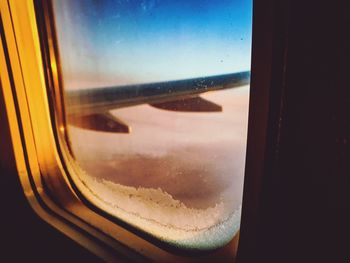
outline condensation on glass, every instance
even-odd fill
[[[175,246],[188,249],[212,249],[228,243],[239,232],[246,144],[248,111],[252,5],[251,0],[201,0],[106,0],[102,1],[86,0],[54,0],[53,4],[63,84],[68,139],[72,154],[82,170],[74,179],[80,182],[80,189],[88,199],[111,214],[138,229]]]

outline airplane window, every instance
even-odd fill
[[[92,203],[133,227],[176,247],[201,250],[213,249],[226,244],[239,232],[247,133],[251,50],[252,0],[179,0],[175,1],[167,0],[54,0],[53,5],[60,62],[66,119],[66,132],[71,153],[82,171],[73,178],[81,192]]]

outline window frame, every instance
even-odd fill
[[[29,202],[40,217],[99,256],[109,261],[117,254],[127,256],[134,255],[133,260],[141,260],[146,258],[169,261],[191,261],[201,259],[212,260],[219,256],[232,256],[236,254],[235,247],[239,234],[226,246],[218,250],[199,254],[175,250],[171,247],[167,247],[155,240],[150,240],[141,233],[134,233],[126,229],[125,225],[89,203],[77,190],[70,178],[69,173],[75,172],[74,163],[67,161],[69,150],[63,136],[58,134],[63,130],[65,121],[63,113],[61,92],[58,88],[60,82],[58,70],[59,66],[57,50],[54,45],[55,41],[54,37],[42,37],[49,32],[45,26],[53,24],[48,15],[50,8],[49,1],[39,0],[21,2],[9,0],[2,2],[1,9],[7,24],[5,31],[6,41],[10,46],[10,65],[15,81],[12,93],[18,100],[11,98],[6,99],[17,106],[17,118],[11,118],[11,125],[25,124],[27,127],[17,127],[17,135],[12,134],[13,142],[18,136],[18,130],[23,133],[20,141],[15,144],[25,152],[16,154],[16,161],[22,158],[28,159],[26,165],[20,168],[24,171],[19,175],[25,192],[29,193]],[[248,134],[251,134],[251,105],[250,107]],[[250,98],[256,101],[257,97],[252,96],[256,92],[251,92]],[[253,30],[253,43],[257,41],[256,37]],[[257,23],[253,13],[253,26]],[[248,146],[251,135],[248,135]],[[62,113],[57,115],[57,109]],[[52,217],[46,216],[53,213]],[[245,209],[243,204],[243,214]],[[254,70],[252,76],[254,78]]]

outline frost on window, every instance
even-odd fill
[[[74,178],[79,189],[89,201],[132,226],[170,244],[187,249],[211,249],[219,247],[230,241],[238,233],[240,222],[247,128],[250,67],[251,29],[251,1],[245,0],[202,1],[188,0],[114,0],[96,1],[90,0],[60,1],[53,2],[63,84],[68,140],[73,155],[81,170]]]

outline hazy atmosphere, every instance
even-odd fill
[[[131,127],[131,134],[101,132],[82,129],[68,124],[68,134],[75,158],[84,172],[78,178],[86,185],[92,196],[97,196],[96,205],[105,206],[109,212],[133,225],[162,239],[188,246],[216,247],[229,241],[239,228],[245,157],[249,95],[249,85],[237,88],[205,93],[200,96],[223,107],[223,112],[193,113],[161,110],[146,104],[112,110],[113,115]],[[204,1],[137,0],[95,1],[91,0],[71,1],[54,1],[64,89],[67,90],[175,80],[250,70],[251,28],[251,1],[242,0]]]

